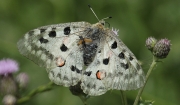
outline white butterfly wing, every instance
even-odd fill
[[[131,90],[139,88],[143,86],[144,85],[145,77],[142,69],[134,55],[115,34],[111,30],[107,29],[106,31],[105,40],[102,38],[99,45],[104,47],[100,47],[100,50],[96,55],[93,62],[89,66],[86,70],[86,72],[91,71],[92,71],[91,75],[90,76],[84,75],[83,77],[81,86],[85,93],[89,94],[94,96],[104,94],[107,90],[111,89],[126,90]]]
[[[61,24],[46,26],[35,29],[25,34],[24,38],[20,39],[17,44],[19,49],[20,53],[28,58],[33,61],[40,66],[46,68],[49,74],[49,78],[55,83],[59,85],[69,86],[73,86],[80,82],[82,90],[87,94],[94,96],[104,94],[107,90],[111,89],[128,90],[136,89],[142,87],[144,83],[144,75],[140,65],[139,65],[137,60],[133,54],[123,43],[111,30],[105,29],[102,33],[98,33],[100,29],[104,29],[101,23],[98,23],[94,25],[84,22],[74,22],[70,23]],[[91,59],[87,58],[83,58],[84,56],[83,54],[87,54],[85,56],[94,52],[95,51],[85,52],[83,51],[87,49],[85,49],[80,45],[78,45],[80,40],[80,35],[82,39],[83,38],[96,38],[100,37],[100,41],[97,49],[93,49],[97,51],[95,57],[90,65],[87,66],[86,70],[84,70],[84,63],[88,63]],[[105,36],[97,36],[102,34]],[[83,61],[86,60],[87,62]],[[92,46],[95,47],[95,45]]]
[[[84,28],[90,26],[90,24],[85,22],[73,22],[71,23],[59,24],[46,26],[35,29],[25,34],[24,38],[20,39],[17,44],[19,49],[20,53],[28,58],[40,66],[46,68],[49,74],[49,78],[55,83],[59,85],[69,86],[77,84],[81,77],[81,73],[80,73],[82,69],[84,64],[83,61],[83,53],[79,47],[78,45],[79,37],[79,36],[84,35]]]

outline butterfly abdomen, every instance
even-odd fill
[[[101,33],[101,28],[97,27],[93,27],[93,25],[91,28],[87,28],[86,31],[88,34],[85,34],[84,38],[83,39],[82,48],[83,46],[83,54],[84,64],[87,66],[93,61],[98,49],[98,47],[100,43],[101,34],[102,32]],[[90,41],[86,39],[90,39],[92,41]],[[81,38],[82,40],[82,37]]]

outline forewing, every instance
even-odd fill
[[[19,50],[21,54],[28,58],[40,66],[46,68],[49,74],[49,78],[57,84],[67,86],[74,85],[78,82],[81,77],[79,71],[77,70],[82,70],[83,64],[83,57],[82,55],[83,53],[78,45],[79,37],[80,35],[84,35],[84,31],[85,27],[89,27],[90,25],[89,23],[83,22],[74,22],[70,23],[60,24],[55,25],[51,25],[38,28],[26,33],[24,37],[18,41],[17,45]]]
[[[135,56],[134,55],[118,37],[110,30],[106,30],[105,41],[103,38],[101,41],[100,46],[104,46],[102,47],[101,47],[99,53],[98,51],[94,60],[90,66],[86,69],[86,72],[92,72],[90,76],[84,75],[83,76],[83,81],[81,85],[85,93],[89,94],[94,96],[104,94],[107,90],[111,89],[126,90],[133,90],[141,87],[144,85],[145,77],[142,69]]]

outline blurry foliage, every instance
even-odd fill
[[[44,68],[40,68],[35,64],[24,57],[18,52],[16,44],[18,40],[28,31],[37,27],[50,24],[80,21],[86,21],[91,23],[95,23],[98,21],[89,9],[87,5],[90,4],[100,19],[108,16],[112,16],[112,19],[107,20],[112,27],[119,29],[119,36],[123,41],[131,50],[142,63],[146,74],[152,59],[152,54],[146,49],[145,44],[146,37],[153,36],[159,39],[162,38],[167,38],[171,40],[172,45],[170,53],[167,58],[163,60],[163,62],[158,64],[158,65],[152,74],[142,95],[143,99],[148,100],[153,100],[155,101],[154,105],[178,105],[180,98],[180,85],[179,81],[180,69],[179,65],[180,65],[180,18],[180,0],[108,0],[95,0],[97,1],[89,0],[1,0],[0,3],[0,59],[5,58],[9,58],[16,59],[20,64],[21,71],[28,73],[30,78],[30,84],[28,88],[30,90],[40,85],[45,84],[49,82],[48,76]],[[81,100],[77,97],[72,95],[68,89],[64,87],[60,86],[59,87],[51,91],[36,95],[31,101],[23,105],[70,105],[82,105]],[[95,97],[91,97],[88,101],[89,104],[94,105],[121,105],[120,92],[116,90],[112,90],[101,96]],[[131,105],[133,102],[138,91],[127,91],[128,103]]]

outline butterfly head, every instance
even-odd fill
[[[105,25],[105,21],[104,20],[100,20],[98,23],[94,24],[95,27],[99,27],[97,28],[103,29]]]
[[[99,28],[103,29],[105,25],[105,23],[108,23],[109,26],[110,24],[104,20],[107,19],[111,18],[113,17],[108,17],[106,18],[105,18],[101,20],[99,20],[99,22],[94,25],[97,26]]]

